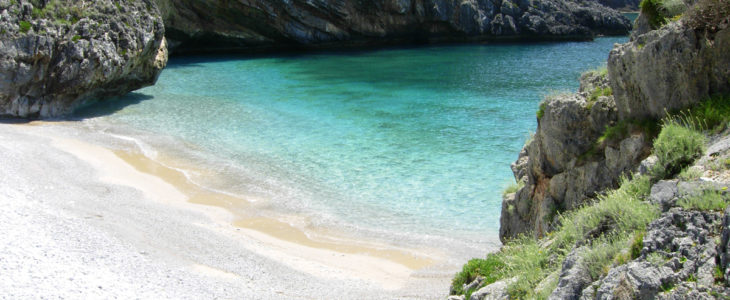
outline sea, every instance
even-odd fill
[[[588,42],[549,42],[510,44],[437,45],[346,51],[246,56],[172,56],[156,84],[111,101],[103,101],[79,110],[75,116],[92,129],[137,143],[140,152],[152,159],[173,157],[190,180],[203,187],[238,197],[256,205],[243,205],[234,213],[241,218],[264,215],[268,217],[297,216],[307,219],[307,226],[330,229],[358,237],[404,246],[433,248],[455,253],[461,258],[485,253],[499,246],[498,233],[503,189],[515,182],[510,166],[536,127],[536,112],[545,94],[578,90],[580,73],[603,66],[614,44],[628,41],[625,37],[600,37]]]

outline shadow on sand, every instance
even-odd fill
[[[96,101],[82,106],[78,108],[71,114],[66,116],[54,118],[42,119],[43,121],[48,122],[73,121],[81,121],[87,119],[105,116],[118,112],[131,105],[139,104],[143,101],[149,100],[153,98],[153,96],[136,92],[132,92],[123,96]],[[40,119],[37,118],[22,118],[0,117],[0,124],[26,124]]]

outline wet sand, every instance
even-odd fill
[[[446,295],[452,273],[432,270],[433,266],[443,263],[444,255],[432,249],[407,249],[372,241],[359,240],[334,230],[307,226],[306,217],[290,216],[298,220],[295,224],[285,222],[286,218],[274,218],[249,213],[236,215],[236,211],[258,209],[245,199],[200,187],[189,180],[183,171],[170,167],[161,160],[174,160],[169,157],[153,160],[134,149],[111,149],[84,137],[82,130],[60,124],[41,123],[32,125],[0,125],[0,141],[4,147],[0,160],[6,162],[1,179],[16,178],[0,182],[0,189],[6,193],[3,201],[14,203],[20,200],[49,206],[50,211],[70,212],[70,221],[85,223],[81,232],[70,232],[68,238],[76,234],[85,235],[85,231],[99,231],[102,236],[110,236],[123,247],[132,248],[130,260],[134,261],[141,252],[151,262],[135,264],[141,273],[171,268],[181,272],[179,276],[152,279],[164,282],[202,276],[208,287],[175,287],[192,295],[243,298],[253,292],[260,298],[326,298],[330,295],[349,295],[355,298],[440,298]],[[70,186],[69,192],[47,194],[26,192],[24,186],[53,190]],[[115,222],[89,225],[85,215],[90,215],[91,220],[113,216]],[[22,256],[0,260],[0,265],[14,270],[13,261],[23,262]],[[0,285],[0,290],[22,291],[11,295],[23,295],[23,288],[11,284],[7,286]],[[143,291],[132,288],[126,295],[144,295]],[[137,210],[130,216],[129,206],[152,207]],[[125,253],[112,252],[103,257],[116,256],[124,257]],[[202,173],[214,172],[209,170],[187,170]],[[290,284],[294,286],[294,290],[281,290]],[[72,207],[68,209],[68,199],[74,199]],[[93,249],[105,254],[110,249]],[[222,291],[212,287],[228,287]],[[66,295],[50,293],[45,296]]]

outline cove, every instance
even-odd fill
[[[450,243],[480,256],[486,244],[497,245],[502,190],[514,181],[509,167],[536,125],[536,111],[543,95],[553,92],[577,90],[579,74],[604,63],[613,44],[625,42],[627,37],[602,37],[590,42],[429,46],[353,52],[334,52],[262,57],[173,57],[155,86],[141,89],[114,102],[102,102],[80,110],[76,116],[85,119],[91,127],[135,139],[150,147],[149,152],[168,151],[208,169],[216,179],[191,171],[191,177],[206,187],[244,197],[272,211],[305,216],[316,226],[335,228],[359,235],[407,244],[436,245]],[[258,214],[241,208],[243,214]]]

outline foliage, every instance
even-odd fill
[[[666,259],[661,253],[657,252],[652,252],[647,255],[646,261],[655,266],[658,267],[662,266],[665,263]]]
[[[684,168],[692,163],[701,156],[704,151],[705,143],[706,139],[703,133],[698,131],[673,122],[666,123],[654,143],[654,152],[658,159],[658,163],[652,171],[653,175],[658,178],[667,178],[681,172]]]
[[[590,109],[594,103],[598,100],[598,97],[603,96],[609,96],[613,95],[613,91],[612,91],[611,87],[606,87],[604,88],[600,87],[596,87],[591,93],[587,99],[588,105],[587,109]]]
[[[708,130],[716,132],[719,132],[727,128],[730,121],[730,96],[716,95],[704,101],[703,101],[688,109],[679,112],[674,115],[678,117],[671,118],[675,123],[679,123],[699,130]]]
[[[520,180],[515,183],[508,186],[507,186],[503,192],[503,196],[509,194],[514,193],[521,189],[525,185],[524,181]]]
[[[645,233],[644,231],[640,231],[635,234],[631,244],[630,246],[630,250],[631,258],[634,259],[638,258],[640,256],[642,248],[643,248],[643,240]]]
[[[651,180],[646,176],[640,176],[630,180],[622,177],[621,187],[597,198],[597,202],[560,216],[558,229],[549,236],[551,243],[544,247],[533,238],[523,236],[507,242],[499,252],[490,254],[484,259],[472,259],[452,281],[452,292],[463,295],[462,285],[471,281],[479,275],[489,279],[484,282],[488,284],[502,278],[516,278],[516,281],[508,286],[508,292],[512,298],[538,298],[544,291],[535,291],[535,287],[549,275],[558,271],[565,256],[578,241],[589,239],[604,241],[604,245],[594,242],[595,248],[586,254],[589,260],[597,262],[596,274],[603,272],[602,268],[611,263],[618,254],[628,246],[629,239],[620,237],[634,235],[638,232],[642,232],[647,224],[658,216],[658,209],[642,199],[649,195]],[[609,229],[604,231],[596,230],[605,227],[605,224],[610,224]],[[589,234],[597,232],[598,236],[592,236]]]
[[[703,190],[701,193],[684,197],[678,200],[678,205],[685,209],[692,210],[715,211],[723,211],[726,207],[728,203],[728,196],[719,191],[713,190]]]
[[[20,21],[19,24],[20,32],[23,33],[27,33],[31,28],[32,27],[30,22],[26,21]]]
[[[660,126],[656,120],[652,119],[646,119],[638,120],[632,119],[630,120],[623,120],[618,122],[612,126],[607,126],[603,133],[597,141],[598,144],[607,143],[618,141],[628,137],[629,133],[641,131],[648,136],[646,137],[653,138],[660,132]]]
[[[600,238],[594,241],[592,245],[587,252],[583,254],[584,263],[585,263],[592,280],[596,280],[607,273],[611,266],[613,265],[614,259],[627,246],[629,239],[625,237],[621,237],[615,235],[608,237]]]
[[[470,291],[463,290],[463,285],[472,282],[478,276],[486,277],[483,284],[488,284],[497,281],[504,272],[505,265],[500,256],[495,253],[487,255],[486,259],[471,259],[463,266],[462,271],[457,274],[452,281],[452,293],[459,294],[464,294]]]
[[[727,28],[730,23],[730,0],[699,0],[686,14],[686,20],[690,27],[697,30],[704,30],[710,32],[717,32],[723,28]]]
[[[647,19],[650,25],[654,30],[666,24],[675,17],[681,15],[686,10],[686,6],[682,0],[642,0],[640,4],[641,12]]]
[[[547,104],[546,103],[545,101],[542,101],[539,106],[539,108],[537,112],[536,113],[537,119],[540,120],[544,114],[545,109]]]

